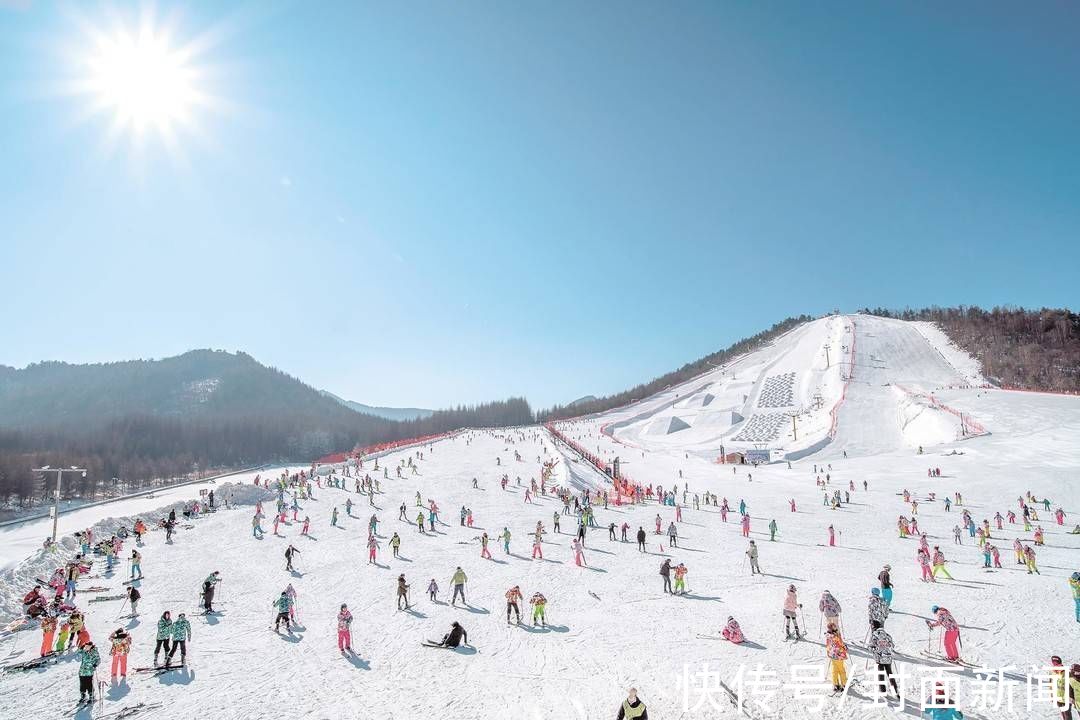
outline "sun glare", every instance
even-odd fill
[[[147,30],[133,36],[121,32],[112,37],[102,38],[98,44],[97,53],[89,63],[92,89],[99,103],[113,111],[118,124],[140,131],[150,126],[165,130],[178,123],[187,123],[197,97],[193,87],[193,72],[188,66],[182,53],[170,48],[166,37]]]
[[[158,17],[153,4],[137,5],[136,16],[111,13],[93,18],[78,10],[71,14],[81,40],[67,45],[62,53],[68,57],[73,74],[64,93],[80,97],[83,103],[80,114],[85,119],[92,117],[104,118],[107,124],[104,140],[107,147],[129,144],[135,149],[142,149],[150,139],[158,139],[177,160],[183,157],[182,136],[196,135],[205,138],[204,116],[210,112],[222,110],[222,102],[208,87],[218,71],[206,62],[230,29],[219,23],[196,35],[187,35],[180,28],[176,11],[164,18]]]

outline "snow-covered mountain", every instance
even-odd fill
[[[350,400],[344,399],[328,391],[322,390],[323,395],[332,399],[344,406],[363,414],[370,415],[396,421],[405,421],[426,418],[434,414],[433,410],[419,408],[372,406]]]
[[[428,445],[389,452],[363,468],[381,483],[371,506],[349,477],[342,488],[316,487],[312,498],[299,500],[298,518],[310,517],[310,536],[291,518],[261,539],[252,536],[253,502],[272,515],[276,493],[254,488],[250,474],[212,487],[233,506],[182,523],[172,544],[155,530],[145,540],[140,617],[124,618],[120,601],[89,602],[123,592],[127,565],[105,574],[99,559],[77,598],[103,656],[104,708],[75,710],[77,664],[72,658],[0,678],[0,701],[13,717],[106,718],[128,706],[154,718],[410,718],[432,714],[468,720],[614,717],[629,687],[635,686],[653,718],[739,718],[716,676],[751,701],[750,718],[807,717],[816,701],[791,686],[792,667],[826,668],[818,600],[827,589],[839,600],[851,671],[863,679],[846,700],[814,687],[826,717],[842,720],[918,717],[928,678],[955,677],[967,717],[1009,720],[1058,717],[1047,703],[1026,706],[1024,672],[1055,654],[1080,662],[1069,579],[1080,557],[1080,536],[1068,533],[1080,513],[1075,484],[1080,471],[1080,398],[983,388],[975,363],[951,347],[932,326],[855,315],[826,317],[797,327],[771,344],[677,387],[610,412],[555,424],[556,428],[604,463],[619,456],[622,472],[642,487],[674,489],[677,507],[616,497],[612,481],[541,427],[465,433]],[[61,549],[38,550],[48,519],[0,529],[0,616],[13,618],[23,593],[76,550],[71,531],[94,525],[99,536],[141,517],[153,522],[180,498],[197,498],[201,485],[85,509],[61,517]],[[907,702],[871,708],[866,644],[868,592],[887,563],[896,592],[886,628],[896,643],[895,668],[907,676]],[[193,625],[187,668],[108,683],[107,634],[122,626],[135,638],[129,668],[152,665],[156,621],[164,610],[187,613]],[[1014,667],[1003,676],[1014,701],[996,710],[976,707],[974,671],[939,660],[940,631],[926,628],[934,604],[948,609],[959,623],[964,659],[989,668]],[[608,503],[594,502],[597,527],[588,529],[582,567],[570,547],[577,521],[552,494],[552,487],[608,492]],[[931,547],[941,546],[953,578],[921,583],[916,539],[898,537],[898,517],[917,520]],[[505,592],[517,584],[527,600],[540,591],[548,600],[546,627],[507,625]],[[983,569],[983,553],[966,531],[952,539],[964,511],[990,523],[1003,567]],[[36,656],[42,633],[34,628],[4,634],[0,653],[13,662]],[[290,584],[297,590],[297,628],[274,633],[272,601]],[[803,642],[786,642],[780,612],[789,585],[797,587]],[[665,558],[688,567],[686,595],[666,595],[657,571]],[[216,615],[197,615],[199,584],[214,569],[222,572]],[[453,651],[423,647],[421,640],[441,638],[454,620],[466,627],[470,645]],[[717,464],[720,446],[726,451],[769,450],[772,463],[758,466]],[[352,610],[353,655],[337,651],[336,616],[343,602]],[[744,501],[763,574],[750,574],[738,507]],[[1030,491],[1037,520],[996,525]],[[1030,574],[1013,557],[1013,541],[1034,546],[1040,574]],[[749,642],[733,646],[718,635],[730,616],[738,620]],[[467,573],[466,604],[448,605],[455,568]],[[401,573],[410,585],[411,608],[397,611],[394,588]],[[546,462],[552,470],[545,493],[525,495]],[[779,684],[763,695],[749,685],[756,670]],[[377,562],[367,563],[368,522],[376,519]],[[532,531],[544,523],[542,558],[532,558]],[[293,573],[285,570],[284,551],[290,543],[300,549]],[[426,531],[428,501],[441,509],[433,532]],[[703,500],[708,492],[728,501],[729,515]],[[481,558],[482,534],[489,535],[492,559]],[[1037,526],[1045,530],[1045,546],[1031,544]],[[394,532],[402,539],[398,558],[388,546]],[[638,527],[647,533],[643,553],[634,541]],[[440,587],[434,602],[425,591],[432,578]],[[461,508],[472,510],[472,528],[460,521]],[[1062,526],[1052,516],[1059,506],[1068,515]],[[510,531],[509,553],[497,537]],[[666,534],[674,521],[677,544]]]

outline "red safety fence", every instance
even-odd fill
[[[932,406],[950,413],[957,417],[961,420],[964,434],[968,436],[982,435],[987,433],[986,429],[968,413],[957,410],[939,401],[934,395],[912,390],[901,385],[895,384],[897,388],[906,394],[911,397],[925,400],[929,402]]]
[[[616,503],[620,502],[621,495],[626,495],[632,503],[638,498],[645,496],[646,492],[642,486],[635,483],[625,474],[621,472],[619,477],[614,476],[609,465],[601,458],[588,450],[579,443],[571,439],[555,427],[553,423],[547,423],[543,426],[553,437],[564,444],[576,453],[584,460],[592,465],[601,473],[611,481],[618,497]],[[651,486],[648,492],[651,496]]]
[[[388,451],[416,445],[427,444],[450,437],[457,434],[459,430],[374,444],[356,448],[350,452],[343,452],[326,455],[314,461],[314,464],[336,464],[344,462],[351,458],[358,458],[375,453]]]

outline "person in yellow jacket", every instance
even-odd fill
[[[127,657],[129,653],[132,641],[131,637],[123,628],[119,628],[110,634],[111,648],[110,653],[112,657],[111,668],[111,678],[115,682],[118,672],[122,678],[126,678],[127,664]]]
[[[848,655],[846,646],[835,624],[830,623],[827,628],[825,644],[826,654],[830,662],[830,676],[835,692],[842,692],[847,683],[847,675],[845,665]]]
[[[637,696],[636,688],[630,688],[628,692],[628,697],[624,701],[620,707],[616,720],[648,720],[648,713],[645,705]]]

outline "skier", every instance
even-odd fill
[[[290,544],[287,548],[284,553],[286,561],[286,570],[291,571],[294,569],[292,563],[294,554],[301,552]]]
[[[429,600],[433,602],[437,602],[437,595],[439,588],[435,579],[432,578],[429,583],[427,590],[429,595]]]
[[[87,641],[79,646],[78,656],[79,660],[79,668],[78,672],[79,678],[80,696],[79,705],[92,705],[94,700],[94,676],[96,669],[100,662],[100,655],[92,642]]]
[[[130,578],[133,580],[138,579],[142,579],[143,575],[141,569],[141,555],[137,550],[133,548],[130,560]],[[136,579],[136,573],[138,573],[138,577]]]
[[[510,554],[510,550],[509,548],[511,537],[511,533],[505,525],[502,534],[501,532],[500,538],[503,544],[505,554]]]
[[[870,590],[871,596],[868,602],[868,616],[871,630],[883,628],[889,612],[889,607],[881,597],[881,591],[879,587],[875,587]]]
[[[878,578],[881,590],[881,597],[889,608],[891,604],[893,597],[893,586],[891,582],[891,565],[885,565],[879,574]]]
[[[671,522],[669,525],[668,530],[669,545],[672,547],[677,547],[677,531],[675,523]]]
[[[52,652],[54,634],[57,626],[57,619],[47,614],[41,618],[42,642],[39,655],[44,657]]]
[[[519,586],[515,585],[505,593],[507,603],[506,610],[506,620],[509,626],[511,611],[515,614],[517,623],[520,624],[521,621],[520,608],[519,604],[523,598]]]
[[[214,613],[212,605],[215,592],[215,587],[217,583],[221,581],[220,572],[215,570],[204,580],[202,593],[203,597],[204,614]]]
[[[666,558],[661,565],[659,573],[663,578],[663,591],[670,594],[672,593],[672,589],[670,577],[671,569],[671,562],[670,558]]]
[[[835,546],[835,531],[833,526],[829,524],[828,529],[829,546]]]
[[[184,613],[180,612],[176,621],[172,623],[171,629],[172,637],[172,646],[167,655],[165,663],[166,668],[170,667],[173,655],[174,655],[179,646],[181,653],[181,666],[186,666],[186,645],[191,639],[191,626]]]
[[[645,546],[646,534],[642,527],[639,526],[636,536],[639,552],[645,552]]]
[[[483,532],[481,538],[481,558],[491,560],[492,558],[488,547],[489,543],[489,538],[486,532]]]
[[[758,549],[754,540],[750,540],[749,546],[745,554],[749,557],[752,575],[761,573],[760,567],[758,561]]]
[[[463,643],[468,646],[467,632],[457,621],[453,621],[450,632],[445,635],[439,645],[440,647],[455,648]]]
[[[944,643],[946,658],[951,662],[958,662],[960,658],[959,654],[958,645],[960,638],[960,633],[958,624],[952,615],[947,609],[935,605],[930,609],[936,620],[926,620],[928,628],[942,627],[944,634]]]
[[[575,563],[578,566],[587,565],[584,558],[583,551],[583,544],[579,538],[575,538],[571,544],[574,553]]]
[[[1080,571],[1073,572],[1068,581],[1074,601],[1075,621],[1080,624]]]
[[[401,540],[397,532],[395,531],[392,536],[389,542],[392,550],[392,554],[394,558],[399,558],[399,551]]]
[[[351,612],[347,609],[347,604],[343,603],[340,608],[337,618],[337,636],[339,651],[343,653],[347,651],[351,651],[351,623],[353,619]]]
[[[467,576],[459,565],[455,571],[451,579],[451,584],[453,588],[453,592],[451,605],[456,606],[456,600],[460,594],[463,604],[467,604],[465,596],[465,584],[467,581]]]
[[[170,641],[172,634],[172,624],[171,616],[169,611],[164,611],[157,624],[156,643],[154,653],[154,659],[153,663],[155,667],[158,665],[158,655],[163,650],[167,658],[170,650]]]
[[[284,622],[286,631],[291,633],[291,628],[289,616],[290,614],[291,602],[286,591],[282,591],[280,595],[276,600],[272,602],[272,605],[277,611],[273,628],[275,632],[279,632],[281,623]]]
[[[829,660],[831,681],[835,692],[842,692],[847,683],[847,676],[845,664],[848,657],[848,650],[835,623],[829,623],[827,627],[825,643],[826,654]]]
[[[889,683],[898,699],[900,696],[900,691],[892,668],[894,648],[895,644],[890,634],[882,627],[877,627],[871,633],[868,646],[877,666],[877,677],[879,684],[879,691],[882,696],[887,694]]]
[[[674,570],[675,578],[675,589],[673,594],[686,595],[685,578],[687,571],[686,566],[681,562]]]
[[[308,516],[305,516],[302,526],[301,535],[305,536],[309,536],[309,528],[310,520]]]
[[[648,713],[645,705],[637,696],[637,692],[636,688],[630,688],[628,694],[627,698],[620,707],[616,720],[648,720]]]
[[[943,553],[938,546],[934,546],[933,565],[933,570],[932,577],[936,578],[939,571],[944,574],[947,579],[954,579],[945,567],[945,558]]]
[[[825,618],[826,625],[835,625],[839,626],[839,620],[841,612],[841,606],[837,599],[831,594],[829,590],[825,590],[822,594],[819,604],[819,610]]]
[[[338,522],[338,508],[335,506],[332,511],[331,526],[337,527]]]
[[[397,609],[402,610],[402,603],[404,600],[404,609],[408,610],[410,606],[408,595],[409,586],[406,582],[405,574],[399,574],[397,581]]]
[[[1027,574],[1041,574],[1036,565],[1036,557],[1034,549],[1030,546],[1025,546],[1024,551],[1025,563],[1027,567]]]
[[[778,527],[775,519],[772,519],[768,525],[768,529],[770,533],[770,541],[775,541],[775,537]]]
[[[543,627],[548,627],[548,619],[546,619],[545,611],[548,606],[548,598],[546,598],[538,590],[529,599],[529,603],[532,607],[532,625],[536,626],[538,619]]]
[[[117,676],[118,670],[121,677],[126,679],[127,665],[127,657],[131,646],[132,638],[123,628],[119,628],[109,635],[111,643],[111,649],[110,653],[112,657],[111,668],[111,679],[115,683]]]
[[[738,622],[731,616],[729,616],[726,625],[721,633],[723,638],[735,644],[740,644],[745,641],[745,637]]]
[[[744,513],[741,520],[741,528],[742,536],[748,538],[750,531],[750,516]]]
[[[794,624],[795,636],[797,640],[803,638],[798,625],[797,614],[798,610],[803,606],[798,602],[795,585],[791,584],[788,588],[785,599],[782,613],[785,620],[785,631],[786,639],[791,639],[791,624]]]
[[[368,554],[369,557],[368,564],[376,564],[376,556],[379,545],[374,535],[369,534],[367,542]]]

